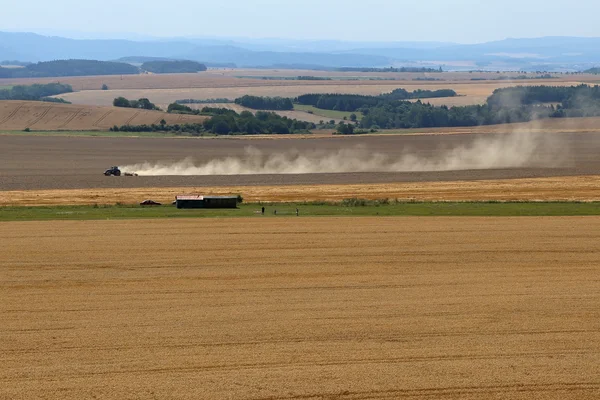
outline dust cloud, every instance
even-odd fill
[[[244,156],[215,159],[197,165],[191,157],[172,163],[146,163],[122,166],[124,170],[137,172],[140,176],[176,176],[283,174],[344,173],[361,172],[413,172],[517,168],[524,167],[553,167],[564,166],[566,151],[561,143],[550,135],[527,133],[514,133],[491,137],[480,137],[469,144],[447,149],[438,149],[430,154],[417,154],[403,148],[394,156],[369,151],[366,147],[360,146],[344,148],[334,152],[319,151],[290,151],[267,154],[253,147],[246,148]]]

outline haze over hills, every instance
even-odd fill
[[[512,39],[476,44],[459,44],[439,42],[355,42],[332,40],[313,40],[214,38],[184,38],[140,40],[100,39],[74,39],[52,36],[44,36],[33,33],[18,33],[0,32],[0,60],[43,61],[62,59],[82,59],[115,60],[127,57],[154,57],[174,59],[187,59],[215,65],[236,65],[240,67],[309,67],[316,68],[410,66],[418,65],[429,66],[443,65],[446,70],[500,69],[509,70],[577,71],[600,65],[600,38],[550,37],[527,39]]]

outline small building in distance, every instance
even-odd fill
[[[210,196],[188,195],[176,196],[176,207],[179,209],[216,208],[237,208],[238,197],[234,196]]]

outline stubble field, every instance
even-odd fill
[[[423,398],[588,399],[600,397],[600,298],[598,237],[600,218],[266,218],[242,219],[1,223],[0,228],[3,256],[0,260],[0,307],[2,347],[0,354],[0,398],[79,399],[83,398],[306,399]]]
[[[201,116],[172,114],[156,111],[111,107],[101,107],[97,106],[60,104],[45,102],[23,101],[0,101],[0,133],[4,130],[22,130],[26,129],[48,131],[66,131],[89,130],[106,131],[115,125],[128,125],[157,124],[164,119],[168,124],[183,123],[196,123],[204,121],[205,117]]]
[[[153,103],[164,105],[183,99],[197,99],[204,100],[216,98],[223,98],[234,99],[245,95],[294,97],[309,93],[330,93],[376,95],[389,92],[398,88],[403,88],[409,91],[420,89],[436,90],[441,89],[453,89],[458,93],[459,97],[431,100],[437,105],[458,105],[481,104],[490,96],[495,89],[520,85],[534,85],[567,86],[578,85],[582,81],[574,80],[537,80],[515,81],[432,82],[372,81],[276,81],[229,78],[225,79],[207,80],[204,85],[199,83],[198,86],[180,87],[174,84],[168,88],[137,88],[113,89],[105,91],[97,90],[83,90],[58,96],[75,104],[100,105],[104,106],[112,104],[113,99],[120,96],[128,98],[149,98]]]

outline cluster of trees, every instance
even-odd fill
[[[450,97],[454,97],[458,95],[453,89],[426,90],[418,89],[412,92],[409,92],[402,88],[393,90],[392,93],[380,95],[379,97],[386,100],[399,100],[418,99],[435,98]]]
[[[136,100],[129,100],[123,97],[119,97],[114,99],[113,104],[116,107],[130,108],[134,108],[150,110],[159,110],[161,109],[151,102],[147,98],[143,98]]]
[[[365,107],[373,107],[381,103],[400,100],[417,99],[444,97],[452,97],[457,95],[455,91],[450,89],[434,90],[436,91],[426,90],[417,90],[409,92],[402,88],[394,90],[390,93],[377,96],[356,95],[336,94],[308,94],[299,96],[294,100],[298,103],[304,105],[310,105],[322,109],[353,112]]]
[[[172,103],[168,105],[167,112],[169,113],[190,114],[194,114],[194,110],[188,106],[182,104],[176,103]]]
[[[306,132],[317,127],[313,123],[286,118],[274,113],[262,111],[258,111],[255,115],[250,112],[246,111],[239,114],[231,110],[227,110],[223,109],[220,113],[207,120],[203,124],[205,129],[210,132],[219,135],[236,134],[285,134]],[[216,111],[204,108],[203,112],[214,112]]]
[[[479,105],[459,107],[437,107],[419,102],[413,103],[404,101],[396,102],[384,102],[372,107],[366,107],[359,109],[364,115],[358,125],[363,128],[382,128],[387,129],[400,128],[447,127],[485,125],[524,122],[545,118],[600,116],[600,86],[593,86],[581,85],[573,87],[561,87],[539,86],[499,89],[490,97],[485,105]],[[558,104],[546,104],[550,102]]]
[[[291,98],[273,97],[265,97],[245,95],[245,96],[235,99],[235,103],[241,105],[245,107],[254,109],[259,110],[293,110],[293,104]]]
[[[211,133],[219,135],[240,134],[285,134],[305,132],[316,127],[314,124],[285,117],[282,117],[274,113],[259,111],[255,115],[250,112],[246,111],[239,114],[232,110],[215,108],[204,108],[200,113],[212,115],[210,119],[205,120],[202,124],[181,124],[169,125],[163,120],[159,125],[155,124],[149,125],[132,125],[114,126],[110,131],[135,132],[172,132],[189,133],[194,135],[198,135],[204,133]]]
[[[213,99],[200,100],[198,99],[188,99],[176,100],[175,103],[180,104],[201,104],[222,103],[233,103],[233,101],[229,99],[225,98],[215,98]]]
[[[403,73],[407,72],[414,73],[439,73],[443,72],[441,65],[439,68],[413,67],[404,67],[396,68],[392,67],[386,68],[360,68],[350,67],[338,68],[337,71],[346,72],[388,72]]]
[[[178,124],[168,125],[163,119],[160,124],[127,125],[117,126],[116,125],[109,129],[111,132],[173,132],[177,134],[181,134],[185,133],[193,135],[199,135],[206,132],[203,125],[198,123],[186,124]]]
[[[52,96],[66,93],[73,92],[72,86],[58,83],[51,83],[47,84],[17,85],[7,89],[0,89],[0,100],[25,100],[38,101],[42,100],[44,101],[65,102],[64,100],[51,98],[48,96]]]
[[[520,86],[507,88],[497,89],[492,94],[487,100],[487,104],[493,107],[515,108],[521,105],[525,105],[549,103],[561,103],[568,102],[571,104],[579,98],[589,101],[599,99],[598,86],[593,87],[583,84],[582,85],[566,87],[567,86]],[[577,108],[582,105],[575,106],[573,105],[567,108]]]
[[[17,66],[26,66],[32,64],[31,62],[24,62],[17,60],[4,60],[0,62],[0,65]]]
[[[295,79],[302,81],[328,81],[332,80],[332,78],[326,77],[306,76],[299,76]]]
[[[206,65],[193,61],[183,60],[173,61],[169,61],[158,60],[154,61],[150,61],[144,62],[141,66],[142,70],[150,72],[159,74],[166,73],[195,73],[208,70],[207,69]]]
[[[80,76],[103,75],[123,75],[138,74],[140,70],[136,67],[127,63],[87,60],[74,60],[60,60],[30,64],[22,68],[0,68],[0,78],[14,78],[47,77]]]

